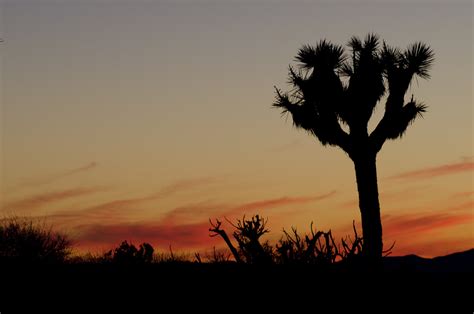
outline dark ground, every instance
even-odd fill
[[[349,308],[351,313],[385,313],[394,311],[398,313],[474,313],[474,249],[467,251],[433,259],[425,259],[415,256],[385,258],[383,269],[377,271],[358,268],[323,270],[307,265],[300,266],[277,265],[262,267],[249,265],[173,263],[132,266],[85,264],[63,265],[4,265],[0,267],[0,313],[47,313],[54,312],[69,313],[78,311],[82,313],[93,313],[105,306],[103,313],[149,313],[144,309],[152,306],[154,313],[228,312],[260,313],[276,312],[303,313],[346,313],[345,308]],[[132,305],[133,310],[124,310]]]

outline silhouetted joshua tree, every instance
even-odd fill
[[[363,249],[365,256],[376,259],[381,257],[383,248],[376,168],[376,157],[386,140],[400,138],[412,122],[425,111],[426,106],[415,101],[412,96],[410,101],[405,103],[404,97],[414,77],[429,78],[429,70],[434,60],[434,54],[430,47],[420,42],[410,45],[405,51],[380,43],[378,35],[368,34],[364,40],[352,36],[347,46],[351,49],[351,56],[347,57],[342,46],[336,45],[324,40],[320,41],[316,46],[304,45],[298,52],[296,60],[300,62],[299,69],[289,68],[289,79],[294,88],[286,94],[276,87],[276,99],[273,106],[283,109],[283,113],[289,112],[293,118],[294,125],[307,131],[314,136],[324,145],[338,146],[347,153],[354,163],[362,222],[364,245]],[[368,123],[377,104],[386,94],[385,111],[382,119],[371,133],[368,132]],[[347,125],[349,132],[343,130],[342,125]]]

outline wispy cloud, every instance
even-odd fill
[[[449,238],[447,231],[451,228],[474,225],[474,214],[472,210],[474,204],[472,201],[468,201],[439,208],[430,212],[417,210],[418,211],[408,214],[387,214],[382,216],[384,242],[389,245],[394,241],[396,242],[395,248],[393,252],[398,255],[408,253],[414,253],[421,252],[428,255],[432,254],[423,248],[423,243],[428,243],[436,235],[438,240],[441,234]],[[341,235],[352,234],[352,225],[347,224],[337,229],[337,233]],[[452,252],[454,249],[440,248],[446,252]],[[358,230],[360,230],[360,222],[357,222]],[[407,250],[416,247],[416,250],[411,251]],[[471,238],[471,247],[473,243]]]
[[[452,194],[451,197],[451,198],[455,199],[459,199],[472,198],[474,195],[474,191],[463,191],[465,192],[460,192]]]
[[[411,187],[400,190],[384,191],[379,194],[379,197],[382,202],[390,201],[391,204],[397,201],[402,201],[406,200],[410,198],[419,197],[421,191],[427,190],[428,186],[419,186],[415,187]],[[340,202],[340,206],[344,208],[358,208],[359,204],[358,198],[350,201]]]
[[[62,176],[69,176],[78,173],[88,171],[97,167],[98,166],[97,162],[92,162],[90,163],[85,165],[81,167],[76,168],[68,171],[62,174]]]
[[[431,178],[436,177],[448,175],[457,173],[466,172],[474,170],[474,161],[464,160],[461,162],[455,163],[438,166],[434,167],[424,168],[412,171],[402,173],[389,177],[389,179],[394,179],[411,180]]]
[[[470,201],[463,202],[463,203],[451,206],[449,210],[451,212],[467,210],[471,210],[471,212],[474,208],[474,201],[472,200],[468,200]]]
[[[398,216],[386,216],[383,221],[384,227],[384,236],[391,238],[395,238],[401,235],[405,236],[410,235],[415,236],[419,236],[425,233],[462,224],[474,223],[474,215],[469,212],[455,212],[451,213],[447,211],[431,213],[426,214],[420,213],[410,215]]]
[[[162,197],[179,192],[196,188],[209,184],[219,182],[220,178],[218,177],[200,177],[202,178],[197,178],[178,181],[169,185],[165,186],[152,197]]]
[[[122,213],[128,210],[135,210],[136,208],[144,203],[168,197],[181,192],[191,190],[201,186],[213,183],[218,182],[218,178],[214,177],[205,177],[178,181],[161,188],[158,192],[147,195],[141,197],[118,199],[105,202],[77,211],[76,215],[106,216],[115,215]],[[71,214],[71,212],[59,213],[62,214]]]
[[[246,213],[253,214],[257,210],[261,210],[269,208],[274,208],[283,206],[303,204],[314,202],[326,199],[331,197],[335,195],[336,191],[334,190],[324,194],[313,196],[289,197],[286,196],[284,197],[263,200],[245,203],[234,207],[227,213],[228,215],[235,214]]]
[[[52,183],[63,178],[89,171],[96,168],[99,165],[95,162],[91,162],[87,164],[73,169],[71,169],[58,173],[39,178],[29,179],[24,180],[20,182],[19,187],[35,187]]]
[[[88,188],[76,188],[58,191],[44,193],[35,195],[14,201],[6,204],[3,207],[4,210],[9,210],[16,211],[36,209],[48,205],[68,199],[74,198],[87,195],[101,191],[106,189],[102,187],[90,187]]]
[[[171,210],[164,216],[163,220],[171,222],[181,221],[185,221],[198,218],[207,219],[211,217],[231,217],[237,215],[247,214],[252,215],[264,210],[272,209],[292,205],[304,204],[319,201],[331,197],[336,194],[336,191],[332,191],[324,194],[313,196],[287,197],[289,196],[282,197],[248,202],[239,204],[221,203],[217,203],[209,201],[204,201],[180,206]]]
[[[171,244],[174,248],[197,248],[208,247],[212,242],[209,238],[209,218],[220,217],[230,217],[244,213],[254,214],[258,211],[296,204],[303,204],[322,200],[332,196],[337,192],[332,192],[314,196],[284,197],[247,202],[239,205],[227,203],[218,203],[211,201],[203,201],[180,206],[173,209],[157,220],[137,223],[128,223],[118,209],[131,209],[141,201],[152,199],[148,197],[114,201],[73,213],[65,213],[48,216],[56,221],[61,221],[63,225],[70,225],[77,235],[76,239],[79,246],[84,248],[105,247],[116,244],[126,239],[137,241],[146,241],[166,247]],[[166,187],[161,191],[173,192],[195,186],[191,184],[173,184]],[[160,195],[156,192],[155,196]]]
[[[220,216],[224,213],[228,212],[230,205],[223,203],[218,203],[211,201],[206,200],[204,201],[198,202],[182,205],[173,209],[169,211],[163,216],[161,221],[164,223],[171,224],[186,223],[190,221],[202,220],[206,220],[211,217],[218,215]]]

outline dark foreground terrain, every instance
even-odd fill
[[[189,313],[188,308],[215,308],[220,304],[239,308],[246,313],[255,313],[259,307],[263,313],[268,313],[271,307],[287,306],[314,309],[320,306],[343,307],[365,307],[364,302],[380,309],[376,313],[385,313],[381,307],[399,308],[404,304],[414,304],[425,308],[421,313],[427,313],[426,308],[437,307],[445,309],[439,313],[471,313],[474,308],[474,249],[433,259],[426,259],[415,256],[393,257],[385,258],[381,270],[370,269],[354,264],[349,267],[337,265],[324,269],[309,265],[279,265],[263,266],[228,264],[169,263],[142,265],[91,264],[33,265],[3,264],[0,270],[1,286],[0,313],[45,313],[54,312],[70,313],[84,307],[95,308],[104,304],[110,309],[104,313],[114,312],[111,308],[134,305],[139,307],[166,306],[173,310],[159,311],[165,313]],[[146,311],[135,308],[131,313],[142,313]],[[334,310],[310,312],[330,313]],[[380,307],[375,302],[386,302]],[[257,303],[256,308],[250,306],[253,302]],[[26,310],[33,306],[37,311]],[[304,312],[294,310],[289,313]],[[412,311],[401,311],[408,314]]]

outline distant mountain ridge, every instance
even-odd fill
[[[474,248],[473,248],[466,251],[458,252],[443,256],[431,258],[423,258],[416,255],[397,256],[384,258],[384,266],[385,270],[392,271],[440,272],[474,272]]]

